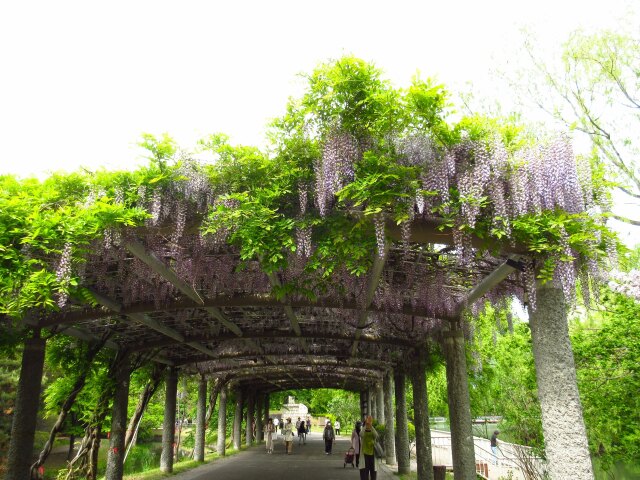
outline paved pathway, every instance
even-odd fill
[[[270,455],[266,454],[264,444],[248,449],[237,454],[214,462],[176,476],[171,478],[177,480],[281,480],[285,479],[318,480],[359,480],[359,470],[348,465],[343,469],[344,454],[350,446],[350,440],[344,436],[339,437],[334,443],[332,455],[324,455],[324,444],[320,433],[312,433],[308,436],[306,445],[298,446],[298,437],[294,438],[293,453],[286,456],[281,435],[275,443],[274,453]],[[396,479],[385,466],[378,466],[378,480],[389,480]]]

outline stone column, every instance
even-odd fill
[[[443,332],[443,347],[446,364],[446,370],[452,453],[454,473],[456,480],[476,480],[474,447],[472,429],[469,393],[467,379],[467,370],[464,337],[461,329],[457,328],[450,331]]]
[[[176,407],[178,376],[178,371],[176,367],[170,367],[166,381],[165,407],[164,412],[162,442],[162,449],[160,463],[160,471],[169,473],[173,471],[174,447],[175,437]]]
[[[413,399],[416,440],[417,480],[433,480],[433,465],[428,408],[428,395],[426,385],[425,363],[420,358],[411,371],[411,379],[413,391]]]
[[[125,438],[127,426],[128,403],[131,367],[129,358],[125,356],[116,368],[115,377],[115,393],[112,411],[112,418],[110,434],[110,442],[106,465],[105,480],[122,480],[123,474],[125,447]]]
[[[194,459],[200,462],[204,461],[205,453],[205,439],[206,425],[205,425],[207,393],[207,381],[203,374],[199,382],[197,407],[196,416],[196,428],[194,452]]]
[[[361,418],[364,420],[366,418],[367,412],[367,407],[366,403],[367,401],[366,390],[365,392],[364,390],[359,392],[360,404],[360,410]]]
[[[371,408],[371,415],[376,421],[378,418],[378,414],[377,401],[376,403],[377,397],[375,393],[375,387],[369,389],[369,396]]]
[[[379,424],[385,424],[384,403],[384,392],[383,388],[382,383],[378,383],[375,388],[376,396],[377,413],[378,417],[377,420]]]
[[[541,407],[542,423],[549,474],[552,480],[570,479],[575,480],[590,480],[594,477],[577,384],[573,353],[568,333],[567,316],[567,308],[562,290],[554,287],[550,283],[537,289],[537,310],[529,314],[538,391]]]
[[[267,422],[270,417],[270,396],[269,394],[265,394],[264,407],[264,411],[265,411],[264,415],[265,423]]]
[[[220,390],[219,396],[218,417],[217,449],[218,455],[225,456],[226,452],[226,440],[227,418],[227,390],[226,385],[223,385]]]
[[[42,375],[45,353],[45,340],[40,337],[40,333],[37,329],[31,338],[25,340],[19,380],[17,388],[9,448],[6,476],[6,480],[22,480],[30,478],[30,466],[32,462],[34,440],[40,399]]]
[[[247,399],[246,420],[245,442],[246,446],[251,446],[253,443],[253,433],[252,426],[255,419],[254,417],[255,403],[255,397],[256,393],[253,390],[248,393]]]
[[[235,413],[233,427],[233,445],[236,450],[239,450],[241,447],[241,431],[243,412],[243,393],[241,389],[237,388],[235,393],[236,397]]]
[[[408,432],[407,406],[406,402],[405,381],[404,372],[396,371],[394,376],[395,386],[396,420],[395,445],[398,468],[398,474],[406,474],[410,473],[410,452]]]
[[[255,421],[256,423],[256,442],[260,444],[263,440],[263,427],[264,399],[264,395],[259,392],[256,395]]]
[[[388,465],[396,465],[395,440],[395,428],[394,423],[393,400],[394,395],[393,386],[393,372],[389,371],[385,376],[383,385],[384,391],[385,430],[384,442],[385,452],[385,460]]]

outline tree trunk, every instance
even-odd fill
[[[23,480],[29,478],[30,472],[38,411],[40,400],[41,384],[45,353],[45,339],[40,338],[39,330],[35,330],[33,338],[25,340],[19,381],[16,396],[14,415],[12,424],[6,476],[6,480]]]
[[[131,368],[129,359],[124,355],[122,360],[116,368],[116,382],[114,391],[109,451],[108,451],[105,475],[105,480],[122,480],[124,467],[125,443],[129,391]]]
[[[263,440],[263,415],[264,395],[258,392],[256,395],[255,420],[255,424],[256,426],[255,430],[256,436],[256,442],[260,444]]]
[[[210,424],[212,416],[214,412],[218,396],[220,393],[221,388],[225,383],[223,378],[219,377],[210,382],[211,384],[210,389],[209,400],[209,404],[207,408],[205,423],[206,428],[210,428]]]
[[[218,455],[225,456],[226,452],[226,440],[227,418],[227,390],[225,385],[222,385],[220,390],[219,399],[218,417],[217,450]]]
[[[530,312],[530,323],[538,389],[542,416],[542,422],[549,472],[551,480],[558,480],[570,478],[576,480],[590,480],[594,477],[577,384],[574,360],[568,332],[565,298],[561,290],[548,285],[537,290],[537,308],[535,312]]]
[[[155,393],[162,380],[164,371],[164,367],[158,364],[156,364],[153,369],[151,376],[140,395],[135,411],[129,422],[125,439],[125,450],[127,451],[137,435],[137,429],[143,415],[151,399]]]
[[[205,426],[207,391],[207,379],[202,374],[199,384],[196,417],[196,430],[194,452],[194,459],[200,462],[204,461],[205,443]]]
[[[173,469],[175,431],[176,413],[176,406],[178,375],[178,371],[176,367],[171,367],[166,379],[166,394],[163,424],[162,449],[160,464],[160,471],[167,473],[171,473]]]
[[[70,410],[73,406],[78,395],[85,386],[87,377],[91,370],[95,356],[101,351],[106,341],[106,336],[103,340],[88,347],[83,367],[78,376],[70,392],[61,407],[57,420],[51,429],[49,436],[36,462],[31,465],[31,478],[38,478],[38,468],[44,464],[50,453],[56,436],[62,428],[66,418]],[[73,435],[69,450],[68,458],[71,458],[73,447]]]

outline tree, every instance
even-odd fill
[[[539,58],[537,45],[529,38],[525,44],[535,70],[541,77],[541,82],[531,82],[529,76],[526,85],[520,85],[541,108],[570,128],[588,135],[599,159],[605,163],[617,184],[619,190],[636,201],[640,198],[640,139],[636,138],[640,123],[640,38],[636,32],[629,34],[623,32],[603,31],[591,35],[576,30],[564,45],[560,68],[556,70]],[[634,225],[640,225],[640,217],[629,218],[612,212],[612,217]]]

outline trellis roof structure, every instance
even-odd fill
[[[490,287],[494,295],[523,289],[515,274],[498,285],[518,264],[505,256],[480,255],[471,265],[460,266],[450,235],[436,230],[431,223],[415,220],[415,241],[433,235],[439,243],[412,242],[404,247],[390,238],[384,258],[376,255],[369,273],[360,277],[344,272],[332,277],[326,290],[312,300],[298,294],[275,298],[273,287],[294,277],[297,257],[293,254],[290,268],[270,275],[262,272],[257,261],[242,262],[234,247],[207,244],[195,228],[187,228],[177,243],[172,243],[168,225],[127,230],[106,248],[104,239],[95,243],[84,267],[84,283],[91,290],[98,305],[94,307],[69,303],[59,313],[41,318],[38,325],[89,340],[107,336],[109,345],[145,355],[155,360],[212,376],[222,376],[241,384],[257,386],[263,391],[308,387],[329,387],[359,390],[372,381],[378,381],[387,369],[401,367],[412,360],[414,354],[447,327],[447,321],[459,318],[461,310],[479,298]],[[397,234],[393,225],[389,225],[390,236]]]

